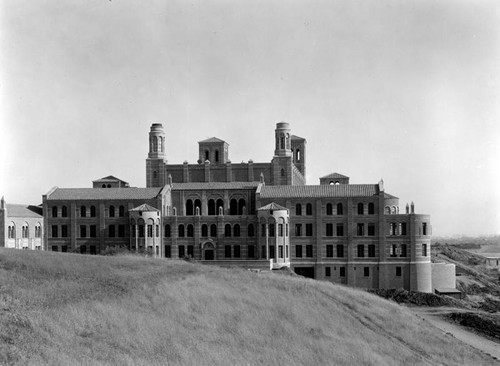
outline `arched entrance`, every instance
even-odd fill
[[[202,256],[203,260],[215,260],[216,258],[215,245],[216,244],[211,241],[208,241],[202,244]]]

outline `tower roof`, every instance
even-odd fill
[[[136,211],[147,212],[151,212],[160,211],[154,207],[151,206],[147,204],[143,204],[130,210],[128,211]]]
[[[289,210],[285,207],[281,206],[274,202],[271,203],[262,207],[257,210],[260,211],[266,211],[273,210],[277,211],[284,210]]]
[[[329,174],[320,178],[320,179],[327,178],[349,178],[349,177],[335,172],[330,174]]]
[[[199,141],[199,143],[224,143],[228,144],[226,142],[216,137],[212,137],[210,138],[209,138],[205,140]]]

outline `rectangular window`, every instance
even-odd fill
[[[331,275],[331,267],[325,267],[325,277],[330,277]]]
[[[422,255],[423,257],[427,257],[427,244],[422,244]]]
[[[248,258],[254,258],[255,256],[255,246],[253,245],[249,245],[248,248]]]
[[[344,246],[342,244],[338,244],[336,247],[337,253],[337,257],[342,258],[344,257]]]
[[[87,229],[86,225],[81,225],[80,228],[80,237],[82,238],[86,238],[87,236]]]
[[[337,224],[336,231],[337,231],[336,235],[341,237],[344,236],[344,229],[343,224]]]
[[[401,235],[405,236],[406,234],[407,236],[407,228],[406,223],[401,223]]]
[[[397,246],[398,245],[394,244],[390,246],[390,257],[397,257]]]
[[[369,267],[364,267],[364,275],[365,277],[369,277],[370,273],[369,275],[370,270],[369,272]]]
[[[407,255],[407,246],[406,244],[402,244],[401,247],[401,252],[400,257],[406,257]]]
[[[275,225],[273,224],[269,224],[269,237],[274,237],[275,235]]]
[[[235,245],[234,248],[234,258],[240,258],[241,256],[241,252],[240,245]]]
[[[396,276],[399,277],[402,275],[402,268],[399,266],[397,266],[396,269]]]
[[[375,245],[371,244],[369,245],[368,246],[368,257],[375,257]]]
[[[358,223],[357,226],[357,236],[364,236],[364,224],[362,223]]]
[[[283,232],[283,224],[278,224],[278,233],[279,237],[283,237],[284,233]]]
[[[64,238],[68,237],[68,226],[66,225],[62,225],[61,228],[61,237],[65,237]]]
[[[262,259],[266,259],[267,258],[266,247],[264,244],[262,247],[261,245],[261,257]]]
[[[295,224],[295,236],[299,236],[298,237],[302,236],[302,224]]]
[[[423,235],[427,235],[427,223],[423,223],[422,226]]]
[[[96,255],[97,253],[97,249],[95,245],[91,245],[90,248],[90,254],[92,255]]]
[[[67,252],[67,246],[65,245],[64,244],[61,248],[61,252]]]
[[[153,238],[153,225],[147,225],[147,236],[151,238],[152,236]]]
[[[326,248],[326,257],[333,257],[333,245],[327,245]]]
[[[118,228],[118,237],[122,238],[125,237],[125,225],[119,225]],[[158,229],[158,226],[157,227]]]
[[[263,224],[261,226],[261,235],[262,237],[266,237],[266,226],[267,225]],[[213,234],[212,236],[214,236]]]
[[[313,224],[309,223],[310,224],[306,224],[306,236],[313,236]]]
[[[326,236],[333,236],[333,224],[329,223],[327,223],[326,226]]]
[[[115,225],[109,225],[108,230],[108,235],[110,238],[114,238],[115,236]]]
[[[194,246],[192,245],[188,245],[187,248],[187,255],[191,257],[192,259],[194,256]]]
[[[58,246],[57,245],[53,245],[52,247],[52,251],[57,252],[58,250]]]
[[[229,245],[225,245],[225,258],[231,258],[231,246]]]
[[[171,246],[169,245],[165,245],[165,254],[164,254],[166,258],[171,258]]]
[[[96,236],[96,225],[90,225],[90,236],[91,238],[95,238]]]
[[[270,258],[275,258],[275,246],[271,245],[270,244],[269,249]]]
[[[375,224],[368,224],[368,236],[375,236]]]
[[[306,257],[313,257],[313,245],[306,245]]]
[[[357,248],[357,256],[360,258],[364,257],[364,245],[358,245]]]
[[[302,258],[302,245],[296,245],[295,250],[296,248],[296,258]]]
[[[185,256],[185,246],[181,245],[179,245],[178,248],[178,257],[180,258],[184,258]]]
[[[279,246],[278,247],[278,254],[279,258],[283,258],[284,256],[283,246],[281,245]]]
[[[138,234],[139,238],[144,238],[144,225],[138,225]]]
[[[346,275],[345,267],[339,267],[339,276],[341,277],[345,277]]]
[[[52,238],[57,238],[58,236],[58,226],[56,225],[52,225],[51,230]]]
[[[159,234],[159,225],[156,225],[156,237],[157,237],[161,236]]]

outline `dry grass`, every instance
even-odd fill
[[[491,364],[493,359],[434,329],[428,329],[420,319],[404,308],[365,292],[321,282],[269,273],[254,273],[237,269],[224,269],[182,262],[155,260],[133,257],[98,257],[60,253],[20,251],[1,249],[0,257],[0,363],[41,365],[178,365],[283,365],[287,364],[316,365]]]

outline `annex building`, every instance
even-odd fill
[[[400,212],[398,198],[385,191],[383,181],[373,184],[349,184],[349,177],[336,173],[321,177],[318,185],[306,185],[306,140],[292,134],[288,123],[280,122],[275,127],[274,158],[269,162],[259,163],[251,161],[235,164],[229,159],[229,144],[215,137],[198,142],[198,163],[169,164],[167,160],[165,134],[162,124],[152,123],[148,140],[149,151],[146,161],[146,188],[131,188],[128,183],[112,176],[93,181],[93,188],[54,188],[43,196],[44,244],[46,250],[98,254],[110,247],[126,247],[133,251],[146,251],[157,257],[175,259],[190,257],[204,263],[251,268],[290,267],[297,273],[318,279],[365,288],[398,288],[426,292],[433,292],[430,250],[431,228],[429,215],[416,214],[413,203]]]

